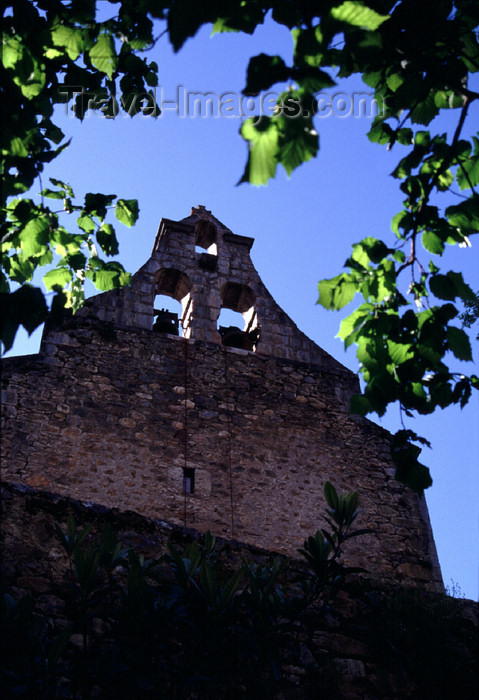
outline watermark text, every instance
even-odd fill
[[[245,95],[234,92],[221,93],[192,91],[179,84],[173,94],[168,94],[163,87],[153,88],[147,92],[124,93],[119,97],[108,94],[106,90],[91,92],[81,87],[64,85],[59,90],[68,116],[78,115],[84,118],[93,114],[106,118],[125,117],[137,114],[144,117],[164,117],[170,114],[182,118],[206,118],[253,119],[256,124],[264,117],[281,116],[288,118],[325,118],[334,117],[342,119],[350,117],[371,119],[384,112],[384,104],[371,93],[354,92],[321,93],[317,94],[306,103],[296,98],[294,94],[269,92],[256,95]]]

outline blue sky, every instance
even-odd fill
[[[62,127],[73,143],[42,176],[44,188],[49,176],[68,180],[80,198],[88,191],[111,193],[140,201],[140,220],[132,231],[118,225],[121,262],[133,272],[149,257],[160,218],[181,219],[189,214],[191,206],[203,204],[235,233],[255,237],[252,260],[273,297],[307,335],[355,372],[358,368],[353,349],[345,353],[336,335],[342,315],[316,306],[318,280],[339,274],[353,244],[368,235],[391,241],[390,220],[402,207],[398,182],[388,176],[402,154],[397,146],[390,152],[366,139],[370,118],[333,114],[316,118],[315,124],[320,136],[320,153],[315,160],[300,167],[289,180],[281,168],[267,187],[236,186],[246,163],[247,147],[238,134],[242,118],[223,109],[219,116],[180,115],[171,103],[176,100],[177,90],[190,93],[241,94],[249,56],[262,52],[289,58],[293,47],[288,32],[267,25],[250,37],[231,35],[210,36],[206,28],[174,56],[165,35],[149,54],[159,65],[160,86],[157,90],[157,102],[163,101],[164,112],[159,118],[118,116],[114,121],[92,113],[82,123],[58,109]],[[479,403],[477,391],[464,410],[455,407],[410,422],[409,427],[432,440],[432,447],[422,459],[430,467],[435,484],[426,494],[445,584],[457,583],[466,597],[478,598],[479,440]],[[444,269],[460,269],[473,288],[478,289],[479,245],[474,239],[470,249],[449,248],[443,262]],[[358,79],[352,79],[330,92],[353,100],[353,93],[369,91]],[[37,332],[27,341],[23,333],[15,347],[14,355],[37,351],[41,333]],[[399,428],[399,411],[392,409],[380,424],[393,431]],[[478,372],[477,367],[464,365],[463,372]],[[476,341],[473,349],[476,363],[479,349]],[[478,123],[477,109],[469,121]]]

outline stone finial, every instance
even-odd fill
[[[196,207],[192,207],[191,211],[191,215],[197,215],[203,218],[211,220],[211,211],[206,209],[204,205],[199,205]]]

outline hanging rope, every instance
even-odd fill
[[[184,355],[184,432],[184,446],[183,444],[184,458],[183,483],[184,501],[184,525],[186,528],[187,522],[187,494],[185,486],[185,482],[187,465],[187,459],[188,433],[187,429],[188,427],[187,420],[188,376],[188,346],[187,339],[183,337]]]
[[[224,345],[225,378],[226,400],[227,430],[228,434],[228,464],[230,488],[230,498],[231,520],[231,533],[233,538],[235,535],[234,512],[233,485],[232,465],[231,450],[232,437],[231,430],[231,418],[229,404],[229,389],[228,374],[227,351],[226,347]]]

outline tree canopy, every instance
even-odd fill
[[[369,131],[369,140],[398,154],[393,173],[403,197],[403,209],[392,213],[391,229],[382,240],[369,237],[355,244],[342,272],[319,283],[319,303],[330,309],[340,309],[360,299],[351,314],[342,321],[339,333],[346,347],[355,344],[365,391],[352,402],[354,412],[383,414],[390,403],[398,402],[404,415],[427,414],[456,402],[464,406],[479,383],[478,377],[455,371],[456,361],[472,361],[471,343],[459,317],[463,303],[469,309],[477,298],[459,271],[440,266],[449,245],[469,246],[471,236],[479,231],[479,134],[471,135],[470,118],[479,94],[474,88],[474,74],[479,70],[478,11],[476,0],[379,0],[355,1],[265,0],[195,1],[109,0],[99,17],[94,0],[18,0],[9,3],[4,24],[3,55],[6,112],[3,149],[4,183],[2,218],[3,273],[1,290],[7,310],[2,323],[2,341],[10,348],[20,323],[30,332],[45,319],[47,308],[43,292],[30,284],[36,268],[57,263],[44,277],[45,288],[56,291],[74,309],[81,305],[85,277],[104,290],[127,282],[129,276],[118,262],[105,262],[98,254],[115,255],[118,249],[114,228],[106,219],[113,206],[118,221],[132,226],[138,215],[138,203],[109,194],[89,193],[83,203],[76,203],[71,185],[57,179],[42,185],[40,203],[26,196],[45,166],[69,145],[55,122],[55,107],[74,97],[76,118],[83,119],[86,109],[98,109],[113,119],[120,103],[131,115],[156,109],[148,93],[158,83],[158,66],[144,53],[166,31],[176,52],[204,25],[212,25],[213,32],[252,32],[267,19],[290,29],[294,49],[292,62],[262,53],[249,59],[244,93],[257,95],[279,84],[281,91],[274,112],[242,122],[241,133],[248,145],[247,163],[240,181],[264,186],[281,165],[288,174],[319,153],[317,126],[318,97],[356,73],[373,92],[380,110]],[[405,428],[394,437],[393,450],[399,477],[420,492],[432,483],[428,469],[418,462],[419,449],[412,442],[428,443]],[[446,129],[438,116],[445,113],[455,120],[453,129]],[[74,225],[66,224],[64,213],[76,216]],[[46,202],[55,199],[61,207],[54,211]],[[11,292],[10,281],[20,286]]]
[[[138,203],[112,194],[88,193],[82,203],[77,203],[70,182],[52,178],[47,187],[40,177],[45,165],[55,159],[69,144],[55,120],[55,108],[75,98],[75,117],[81,120],[94,99],[96,108],[109,109],[112,117],[117,111],[117,90],[129,100],[124,104],[131,117],[149,107],[143,103],[156,83],[158,66],[139,54],[154,42],[152,17],[163,17],[162,3],[125,1],[112,3],[118,11],[114,17],[103,20],[97,19],[97,2],[88,0],[73,0],[66,2],[55,0],[16,0],[7,4],[2,36],[3,87],[2,192],[1,213],[2,241],[2,276],[0,281],[3,307],[1,338],[6,350],[11,347],[20,323],[30,333],[45,320],[48,310],[43,290],[30,284],[37,269],[55,262],[56,266],[45,274],[43,282],[47,290],[57,290],[63,303],[75,310],[82,304],[84,279],[90,279],[100,290],[107,290],[128,282],[129,275],[118,262],[105,262],[99,255],[113,256],[119,251],[114,226],[106,220],[112,207],[117,220],[130,227],[138,219]],[[35,184],[41,191],[40,203],[25,195]],[[76,215],[75,223],[65,220],[63,213]],[[12,291],[10,283],[21,285]],[[57,206],[46,204],[52,199]]]

